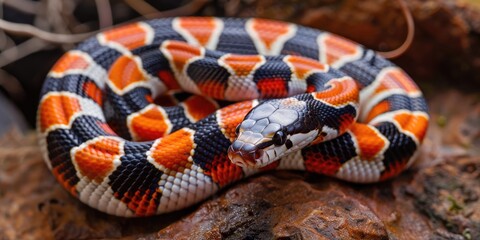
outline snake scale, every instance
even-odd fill
[[[50,170],[64,188],[87,205],[109,214],[126,217],[155,215],[182,209],[204,200],[225,186],[256,173],[276,169],[300,170],[332,176],[349,182],[370,183],[394,177],[411,164],[424,137],[428,123],[427,105],[420,90],[405,72],[373,51],[334,34],[289,23],[263,19],[225,19],[210,17],[182,17],[137,22],[104,31],[85,41],[59,59],[48,74],[42,90],[37,120],[37,128],[44,157]]]

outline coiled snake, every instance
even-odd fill
[[[261,19],[224,19],[208,17],[187,17],[138,22],[103,32],[67,52],[52,68],[43,87],[37,121],[38,133],[46,162],[58,181],[73,195],[93,208],[117,216],[144,216],[165,213],[184,208],[207,198],[224,186],[261,171],[276,169],[292,169],[324,174],[348,181],[364,183],[380,181],[395,176],[410,165],[424,137],[428,122],[426,103],[418,87],[403,71],[371,50],[333,34],[288,23]]]

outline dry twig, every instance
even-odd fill
[[[177,8],[169,10],[163,11],[159,11],[155,8],[149,4],[144,1],[136,0],[124,0],[130,7],[139,13],[145,18],[149,19],[160,18],[191,15],[197,12],[204,6],[210,1],[208,0],[193,0],[186,4]]]
[[[90,33],[72,34],[65,34],[53,33],[45,31],[28,24],[23,24],[10,22],[0,19],[0,28],[6,31],[17,35],[26,36],[32,36],[48,42],[61,44],[62,43],[76,43],[85,39],[99,31],[88,32]]]
[[[25,91],[18,79],[2,69],[0,69],[0,87],[2,87],[8,92],[10,97],[15,101],[20,101],[26,96]],[[0,142],[0,146],[2,146],[1,141]]]
[[[39,39],[35,38],[32,38],[15,46],[7,49],[2,52],[0,56],[0,67],[3,67],[14,61],[15,61],[31,54],[46,48],[49,44]]]
[[[384,52],[385,51],[377,51],[379,54],[388,59],[393,59],[398,57],[404,54],[412,44],[414,37],[415,27],[413,19],[413,17],[404,0],[398,0],[397,2],[399,3],[403,14],[407,23],[407,28],[408,30],[406,38],[402,45],[397,48],[393,50]]]
[[[109,0],[95,0],[96,6],[97,6],[97,10],[99,21],[99,25],[100,29],[104,28],[109,27],[113,24],[113,20],[111,8]]]
[[[159,11],[154,7],[148,3],[144,1],[140,0],[124,0],[125,3],[135,11],[143,16],[156,13]]]

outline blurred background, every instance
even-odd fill
[[[174,0],[0,0],[0,239],[87,239],[116,238],[173,239],[176,233],[206,239],[223,237],[253,239],[252,234],[272,232],[272,236],[291,236],[280,239],[315,238],[326,232],[332,236],[344,230],[363,238],[378,239],[480,239],[480,122],[480,0]],[[106,215],[87,207],[72,197],[57,183],[44,164],[34,131],[40,89],[48,71],[61,55],[97,32],[128,22],[147,19],[188,15],[232,17],[258,17],[282,20],[329,31],[353,40],[389,56],[419,84],[428,101],[431,119],[429,129],[416,164],[395,180],[365,187],[347,184],[327,178],[294,172],[265,175],[231,187],[199,207],[155,218],[127,220]],[[296,186],[303,186],[328,200],[296,205],[310,209],[303,213],[289,204],[303,198],[291,194],[292,190],[304,189]],[[252,189],[266,194],[275,189],[278,196],[292,196],[288,205],[281,199],[267,203],[262,194],[252,194]],[[348,223],[337,228],[320,229],[329,219],[334,223]],[[294,212],[299,221],[283,220],[285,213]],[[365,213],[368,218],[348,220],[353,213]],[[195,210],[194,214],[183,220],[176,222]],[[347,209],[338,204],[346,201]],[[316,209],[335,209],[330,212]],[[413,34],[412,42],[406,39]],[[310,235],[309,228],[317,235]],[[409,26],[409,18],[414,24]]]
[[[73,48],[76,44],[97,31],[125,22],[143,19],[189,15],[208,15],[234,17],[260,17],[284,20],[327,30],[354,40],[370,48],[381,51],[389,51],[397,48],[404,43],[408,29],[405,15],[402,11],[398,1],[384,0],[287,0],[283,1],[261,0],[127,0],[0,0],[0,7],[0,122],[0,135],[8,130],[13,125],[24,130],[33,128],[40,89],[45,76],[56,60],[66,51]],[[412,43],[393,61],[401,66],[420,84],[427,95],[443,88],[456,88],[474,92],[480,89],[480,0],[438,0],[434,1],[416,0],[404,0],[413,18],[415,26],[415,35]]]

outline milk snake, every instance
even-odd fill
[[[64,188],[83,202],[101,211],[118,216],[147,216],[179,210],[204,200],[223,187],[258,172],[275,169],[302,170],[331,176],[351,182],[367,183],[381,181],[397,175],[411,164],[424,137],[428,123],[427,106],[420,90],[405,72],[369,49],[333,34],[288,23],[262,19],[225,19],[209,17],[185,17],[138,22],[98,33],[61,57],[51,70],[43,86],[37,120],[37,127],[41,145],[47,165]]]

